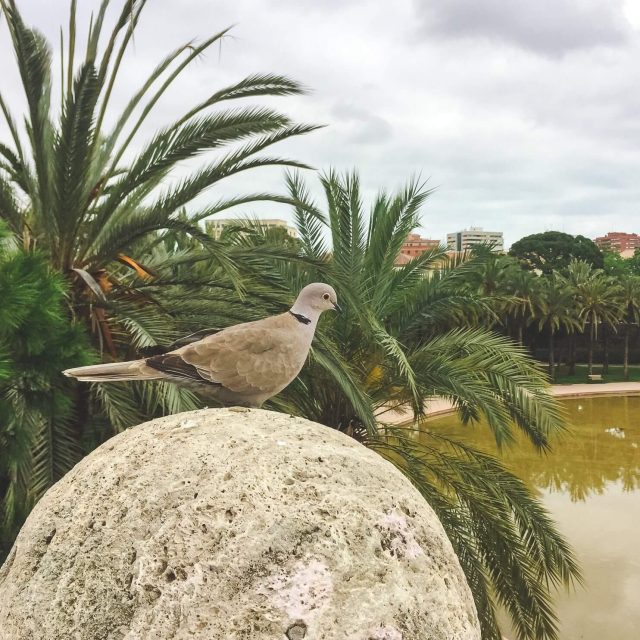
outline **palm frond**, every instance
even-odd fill
[[[420,371],[419,382],[429,394],[450,398],[460,409],[465,420],[477,420],[480,415],[484,415],[493,432],[498,446],[514,441],[512,430],[514,425],[521,429],[536,447],[547,450],[550,437],[564,430],[564,420],[557,403],[550,394],[547,378],[530,357],[520,348],[505,338],[482,329],[457,329],[431,339],[411,355],[411,363],[416,371]]]
[[[204,110],[210,107],[225,101],[261,96],[281,96],[305,94],[306,90],[301,84],[287,77],[275,74],[255,74],[247,77],[239,82],[217,91],[204,101],[197,105],[183,116],[178,124],[182,124]]]
[[[47,400],[50,406],[42,412],[45,417],[42,422],[32,444],[32,467],[30,471],[30,483],[29,490],[34,504],[44,494],[46,490],[66,474],[82,457],[84,452],[72,424],[70,398],[59,390],[54,390]]]
[[[22,145],[14,119],[2,95],[0,93],[0,110],[2,111],[5,121],[10,132],[17,156],[22,164],[24,165],[25,159],[24,153],[22,147]]]
[[[115,152],[115,148],[119,136],[138,103],[144,96],[152,85],[161,78],[164,71],[168,66],[161,65],[155,69],[133,100],[124,111],[113,132],[105,144],[105,155],[113,155],[113,159],[106,173],[107,178],[111,176],[144,122],[162,96],[189,65],[208,48],[225,36],[229,29],[227,28],[213,35],[197,46],[184,47],[184,51],[189,49],[189,53],[164,80],[160,86],[147,103],[125,140]]]
[[[89,180],[92,159],[91,154],[94,133],[93,126],[94,111],[99,93],[99,87],[94,67],[86,64],[81,69],[75,81],[73,91],[69,93],[61,118],[60,130],[56,137],[53,149],[53,207],[56,233],[66,240],[67,246],[60,246],[62,265],[68,267],[70,264],[73,247],[68,244],[76,237],[79,226],[83,221],[90,192],[93,187]]]
[[[136,395],[134,386],[123,383],[112,383],[110,384],[95,384],[92,388],[92,392],[97,407],[107,416],[110,429],[117,433],[129,427],[139,424],[144,421],[145,415],[140,408],[139,399]]]
[[[30,116],[27,129],[31,144],[38,182],[38,193],[33,195],[37,198],[42,211],[45,212],[49,203],[49,194],[51,186],[49,167],[50,150],[52,142],[52,133],[49,115],[51,84],[50,72],[51,66],[51,50],[43,35],[36,30],[25,26],[14,0],[3,0],[1,5],[6,17],[26,98]]]
[[[311,200],[309,192],[299,172],[292,172],[286,171],[285,180],[292,202],[298,233],[305,253],[309,256],[318,259],[324,258],[328,252],[323,235],[327,222],[323,214],[319,211]]]
[[[20,208],[14,191],[10,182],[0,175],[0,219],[4,220],[12,231],[18,234],[22,232],[23,219],[22,212]]]

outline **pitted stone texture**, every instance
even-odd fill
[[[119,434],[88,456],[44,496],[27,520],[5,565],[0,570],[0,640],[163,640],[167,639],[275,640],[323,639],[376,640],[468,640],[481,638],[474,606],[462,570],[437,518],[413,486],[391,464],[343,434],[308,421],[262,410],[222,410],[197,411],[152,421]]]

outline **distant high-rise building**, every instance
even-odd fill
[[[636,233],[612,232],[608,232],[605,236],[597,237],[594,241],[599,248],[621,253],[633,252],[640,247],[640,236]]]
[[[479,227],[472,227],[461,231],[447,234],[447,248],[451,251],[461,252],[469,249],[475,245],[491,245],[492,250],[496,252],[500,252],[504,251],[504,241],[502,232],[490,231],[485,231]]]
[[[232,219],[213,218],[205,221],[205,229],[207,233],[215,239],[219,238],[225,226],[250,226],[258,225],[264,228],[274,228],[278,227],[286,229],[287,234],[293,238],[297,238],[297,232],[295,228],[291,226],[284,220],[280,219],[242,218]]]

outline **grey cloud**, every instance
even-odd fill
[[[141,129],[140,142],[215,90],[254,72],[273,71],[295,77],[313,90],[309,96],[254,101],[283,110],[296,121],[328,124],[327,128],[277,146],[273,152],[320,168],[359,169],[364,196],[372,199],[379,188],[397,189],[414,173],[430,178],[429,185],[439,187],[424,206],[423,233],[442,240],[447,232],[470,225],[504,230],[507,244],[526,234],[553,228],[595,237],[613,229],[639,231],[636,212],[640,194],[637,176],[640,165],[640,66],[640,37],[627,37],[618,0],[609,5],[593,0],[524,2],[519,0],[478,0],[473,4],[455,0],[434,0],[420,9],[421,45],[406,37],[407,24],[416,24],[415,0],[400,0],[391,11],[379,0],[318,1],[248,0],[220,3],[213,0],[184,0],[178,13],[172,0],[150,1],[112,97],[112,119],[163,55],[190,37],[200,38],[234,23],[233,36],[199,60],[162,99],[157,113]],[[236,175],[203,197],[203,203],[219,197],[257,191],[283,192],[281,168]],[[26,21],[43,29],[55,48],[65,0],[24,0]],[[4,24],[0,23],[0,60],[6,60],[0,88],[18,117],[24,106]],[[290,214],[279,205],[266,204],[235,212],[285,217]],[[89,10],[99,5],[99,0],[81,1],[81,25],[86,29]],[[319,203],[324,198],[312,172],[305,172]],[[7,139],[0,121],[0,141]]]
[[[340,124],[337,126],[346,126],[348,130],[346,138],[350,143],[357,144],[378,144],[387,141],[392,133],[392,126],[383,118],[353,104],[342,102],[338,102],[331,110],[331,114]]]
[[[629,34],[629,26],[622,14],[622,0],[537,0],[533,1],[515,0],[436,0],[430,1],[416,0],[416,9],[423,31],[453,37],[486,38],[493,39],[546,55],[557,56],[573,50],[586,49],[602,45],[613,46],[624,44]]]

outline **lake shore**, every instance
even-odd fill
[[[613,382],[611,383],[592,383],[552,385],[552,392],[554,396],[569,398],[573,397],[640,394],[640,382]],[[452,404],[447,398],[433,398],[425,408],[426,416],[433,417],[446,414],[455,410]],[[383,422],[394,425],[404,424],[411,420],[411,411],[398,409],[393,411],[389,411],[381,416]]]

